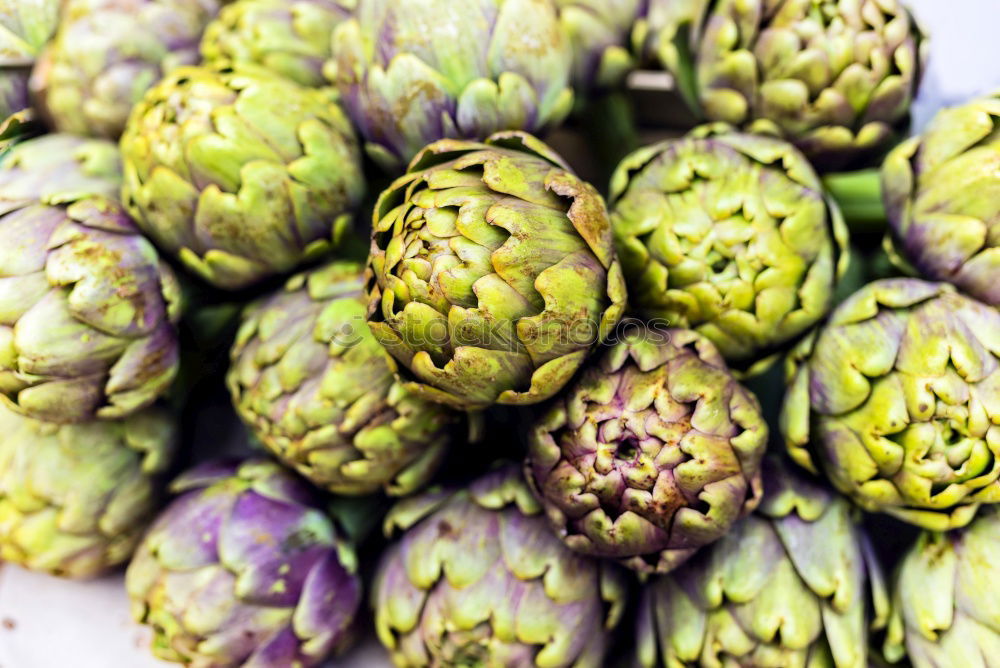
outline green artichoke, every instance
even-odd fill
[[[272,668],[316,666],[350,639],[350,628],[362,597],[354,550],[317,504],[308,485],[271,461],[249,460],[238,462],[212,462],[188,472],[172,484],[172,491],[180,494],[156,520],[139,546],[125,576],[134,618],[154,628],[153,653],[159,658],[201,668]]]
[[[117,202],[104,195],[117,189],[120,169],[116,147],[108,142],[53,134],[17,145],[0,164],[0,400],[32,417],[61,423],[124,417],[153,403],[168,390],[177,371],[179,351],[175,324],[180,316],[180,295],[175,276]]]
[[[391,495],[406,495],[423,486],[438,468],[446,452],[457,415],[445,407],[412,396],[394,378],[386,354],[367,327],[364,266],[348,262],[336,262],[291,279],[282,290],[251,306],[245,313],[232,353],[227,382],[238,412],[265,446],[315,484],[338,494],[366,494],[383,489]]]
[[[205,25],[218,9],[218,0],[65,0],[58,32],[32,72],[31,88],[40,110],[52,128],[60,132],[115,139],[121,135],[130,111],[148,89],[167,72],[181,65],[195,64],[198,55],[197,46]]]
[[[652,0],[647,19],[634,35],[648,57],[677,75],[680,90],[693,110],[704,118],[740,126],[750,132],[780,135],[796,144],[820,170],[843,168],[877,156],[906,125],[911,102],[915,98],[930,45],[908,10],[897,0]]]
[[[386,531],[404,530],[403,536],[386,550],[376,573],[372,594],[377,635],[390,651],[395,666],[477,666],[602,667],[611,630],[616,626],[626,602],[624,580],[613,566],[569,552],[552,534],[540,514],[541,510],[515,467],[511,465],[487,474],[463,490],[434,493],[401,501],[386,519]]]
[[[574,53],[573,84],[578,90],[585,91],[597,88],[609,88],[619,85],[635,64],[629,45],[629,35],[633,26],[645,10],[646,0],[555,0],[563,32],[568,37]]]
[[[615,559],[640,572],[668,572],[687,560],[694,552],[724,535],[735,522],[758,505],[761,494],[760,465],[769,434],[756,398],[732,378],[714,345],[691,330],[655,330],[636,326],[617,342],[557,400],[529,433],[529,454],[525,464],[526,476],[539,497],[555,531],[568,547],[583,554]]]
[[[305,88],[252,64],[180,67],[153,88],[134,109],[121,142],[125,171],[122,199],[141,227],[162,247],[177,255],[187,267],[218,287],[242,288],[270,275],[290,271],[305,260],[325,253],[348,225],[352,208],[358,203],[364,187],[359,151],[348,119],[338,108],[329,90]]]
[[[12,115],[30,107],[28,83],[31,70],[38,53],[54,32],[58,21],[59,0],[0,0],[0,123]]]
[[[974,522],[963,530],[944,534],[924,532],[902,561],[895,581],[892,610],[886,639],[885,654],[892,661],[898,661],[906,653],[914,668],[933,668],[955,666],[972,668],[993,666],[1000,655],[1000,620],[997,613],[998,584],[1000,580],[996,555],[1000,549],[1000,514],[992,509],[981,512]]]
[[[571,45],[561,32],[554,0],[359,0],[354,18],[338,25],[333,34],[333,57],[326,73],[342,92],[344,105],[365,138],[368,154],[389,171],[402,167],[427,144],[443,138],[480,139],[498,131],[521,129],[537,133],[560,123],[572,108],[573,96],[569,83],[573,60]]]
[[[841,668],[866,668],[869,627],[882,627],[889,610],[881,573],[864,536],[852,520],[850,503],[821,486],[796,476],[775,461],[765,461],[764,499],[757,512],[738,523],[729,533],[695,559],[668,576],[659,576],[645,586],[639,614],[637,648],[642,667],[719,666],[827,666]]]
[[[824,195],[820,180],[803,156],[792,145],[777,139],[725,132],[722,128],[706,128],[684,138],[666,141],[635,151],[620,164],[611,181],[612,224],[621,262],[629,285],[631,306],[647,318],[665,321],[669,326],[693,329],[712,341],[733,368],[748,376],[763,372],[779,357],[783,346],[816,325],[832,307],[835,288],[849,261],[847,229],[836,205]]]
[[[226,59],[238,63],[255,63],[305,86],[317,87],[325,84],[323,65],[331,56],[331,34],[334,27],[349,18],[357,0],[238,0],[223,8],[216,19],[206,28],[201,44],[201,52],[205,61],[209,63]]]
[[[174,419],[157,409],[149,409],[120,420],[61,425],[22,417],[0,406],[0,533],[0,559],[35,570],[66,577],[83,578],[95,576],[129,559],[154,511],[161,491],[160,477],[170,466],[175,444]]]
[[[609,221],[603,200],[592,186],[580,180],[551,148],[527,134],[512,132],[495,134],[482,143],[446,139],[429,146],[415,158],[408,173],[383,192],[375,208],[370,264],[374,274],[369,321],[375,336],[406,369],[407,389],[435,401],[471,410],[496,403],[524,405],[553,397],[570,379],[594,347],[607,338],[621,316],[625,301],[625,286],[613,246]]]
[[[967,293],[993,306],[1000,306],[1000,152],[1000,91],[993,95],[962,106],[942,111],[932,121],[922,135],[906,141],[889,154],[882,168],[883,194],[895,247],[924,277],[951,282]]]
[[[909,279],[886,279],[869,284],[841,303],[820,332],[802,341],[788,359],[789,385],[781,418],[781,429],[793,459],[814,472],[823,469],[836,487],[868,511],[886,512],[902,520],[936,531],[963,526],[971,520],[980,504],[1000,502],[1000,311],[958,294],[950,285]]]

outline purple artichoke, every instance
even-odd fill
[[[236,409],[254,433],[275,455],[315,484],[341,495],[366,495],[383,489],[389,495],[407,495],[424,486],[443,462],[459,415],[442,405],[423,400],[406,391],[394,376],[386,353],[365,324],[366,307],[364,266],[353,262],[336,261],[290,279],[283,288],[246,309],[232,351],[227,383]]]
[[[157,519],[139,547],[126,573],[126,584],[136,619],[154,628],[153,653],[161,658],[203,668],[276,668],[317,666],[346,640],[362,596],[353,549],[317,505],[308,485],[270,460],[249,460],[238,463],[211,463],[192,470],[173,483],[172,490],[181,494]]]
[[[869,628],[882,628],[888,615],[888,600],[880,569],[862,532],[855,523],[849,502],[769,457],[764,466],[764,498],[758,510],[736,524],[728,534],[672,574],[651,579],[643,588],[637,624],[638,663],[645,668],[693,666],[716,667],[809,667],[864,668],[867,664]]]
[[[338,25],[333,34],[333,56],[326,73],[342,92],[342,101],[367,141],[366,148],[370,156],[387,169],[394,170],[408,163],[425,145],[444,138],[481,139],[498,131],[521,129],[537,133],[562,121],[572,107],[573,95],[569,83],[573,59],[571,45],[561,30],[553,0],[359,0],[354,18]]]
[[[118,203],[104,196],[117,188],[120,176],[117,149],[112,143],[53,134],[17,145],[0,167],[0,398],[20,413],[55,422],[75,422],[98,418],[122,418],[151,404],[169,389],[177,370],[179,354],[175,325],[180,316],[180,295],[175,276]]]
[[[651,0],[648,15],[633,35],[646,54],[675,75],[679,88],[691,109],[705,120],[729,123],[750,132],[782,136],[797,146],[819,170],[839,169],[870,159],[886,149],[907,125],[910,105],[917,93],[930,45],[914,18],[901,0]]]
[[[146,90],[172,69],[198,62],[198,45],[205,26],[218,10],[218,0],[66,0],[63,4],[59,29],[32,72],[31,87],[40,111],[57,131],[116,140],[121,135],[132,107],[139,102]]]
[[[1000,311],[957,293],[951,285],[910,279],[892,279],[873,282],[847,299],[835,310],[824,327],[793,350],[788,361],[789,384],[780,424],[789,452],[797,462],[815,472],[824,471],[838,489],[867,510],[884,513],[938,532],[968,524],[981,504],[1000,502]]]
[[[715,347],[707,339],[689,330],[656,330],[635,327],[607,351],[601,361],[585,371],[581,378],[557,399],[529,435],[530,451],[524,468],[557,534],[571,549],[584,554],[617,559],[633,570],[666,572],[678,566],[701,547],[720,538],[734,522],[757,506],[761,495],[760,464],[769,434],[756,398],[733,378]]]
[[[950,282],[969,294],[993,306],[1000,306],[1000,147],[1000,91],[993,95],[962,106],[942,111],[932,121],[922,135],[906,141],[889,154],[882,168],[883,193],[893,240],[898,251],[926,278]]]
[[[594,348],[610,334],[625,308],[625,285],[615,252],[605,203],[593,186],[579,179],[553,150],[532,136],[516,131],[489,136],[484,143],[444,139],[427,147],[415,159],[408,172],[383,192],[375,208],[369,263],[373,273],[369,321],[373,334],[402,366],[407,389],[430,400],[466,409],[484,408],[495,403],[521,405],[540,402],[556,394],[571,378]]]
[[[386,529],[406,532],[386,550],[376,575],[373,592],[376,630],[398,666],[499,666],[596,667],[603,663],[611,629],[616,625],[625,604],[624,582],[615,566],[578,555],[566,549],[549,531],[539,507],[515,466],[510,465],[486,475],[462,490],[429,494],[401,501],[386,519]]]

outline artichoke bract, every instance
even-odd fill
[[[888,599],[879,567],[861,530],[853,523],[851,506],[846,500],[812,481],[796,476],[785,466],[769,459],[764,462],[764,499],[757,511],[739,522],[728,534],[675,572],[654,578],[644,589],[637,626],[637,653],[641,666],[835,666],[839,668],[866,668],[869,627],[882,627],[888,614]]]
[[[1000,622],[995,611],[1000,577],[996,556],[1000,547],[1000,516],[995,509],[984,510],[963,530],[944,534],[925,532],[903,558],[894,582],[892,606],[885,646],[885,656],[893,662],[906,656],[915,668],[931,668],[954,666],[989,668],[1000,654]]]
[[[1000,91],[991,96],[939,112],[922,134],[903,143],[891,152],[882,165],[883,196],[895,248],[926,278],[951,282],[967,293],[993,306],[1000,306],[1000,151]]]
[[[345,230],[364,189],[359,150],[348,119],[334,102],[332,90],[306,88],[252,64],[222,65],[179,68],[154,87],[134,109],[121,142],[125,174],[121,198],[142,228],[162,247],[177,255],[187,267],[216,286],[231,289],[244,287],[272,275],[288,272],[304,261],[327,252]]]
[[[284,289],[261,300],[246,311],[232,351],[227,382],[238,412],[270,450],[314,483],[338,494],[366,494],[383,489],[391,495],[410,494],[426,483],[440,465],[454,431],[457,414],[446,407],[412,396],[394,377],[384,350],[372,335],[365,321],[367,309],[364,266],[350,262],[335,262],[289,280]]]
[[[407,388],[429,399],[467,409],[483,408],[495,403],[524,405],[548,399],[566,384],[596,345],[605,340],[620,318],[626,299],[624,282],[615,253],[605,204],[595,189],[575,176],[558,155],[537,139],[520,132],[494,134],[483,143],[445,139],[426,148],[414,160],[408,172],[381,195],[375,208],[370,263],[373,273],[369,322],[375,336],[406,369]]]
[[[677,76],[680,91],[695,112],[708,120],[729,123],[755,133],[776,134],[793,142],[822,170],[848,167],[874,158],[907,126],[910,105],[916,95],[930,45],[908,10],[897,0],[718,0],[652,0],[647,19],[635,35],[648,56]]]
[[[218,0],[66,0],[57,34],[42,54],[32,74],[31,88],[42,114],[56,131],[116,140],[122,132],[130,111],[148,89],[166,73],[179,66],[194,64],[198,58],[198,44],[205,26],[218,9]]]
[[[402,167],[427,144],[443,138],[481,139],[502,129],[540,132],[561,122],[572,108],[573,96],[569,83],[573,59],[570,43],[562,34],[553,0],[466,0],[457,3],[444,0],[359,0],[354,18],[337,26],[333,34],[333,57],[326,73],[342,92],[342,101],[365,138],[368,155],[389,171]]]
[[[323,72],[324,63],[330,58],[331,36],[334,27],[349,17],[356,4],[354,0],[238,0],[222,8],[218,17],[207,26],[201,44],[201,52],[206,62],[227,59],[234,62],[248,62],[255,63],[306,86],[322,86],[326,81]]]
[[[825,195],[819,178],[804,157],[791,145],[778,139],[726,132],[724,128],[704,128],[684,138],[662,142],[636,151],[621,162],[611,181],[612,224],[619,255],[628,282],[630,307],[650,320],[666,321],[667,326],[693,329],[713,341],[732,368],[748,376],[764,371],[780,356],[782,347],[814,326],[832,307],[835,288],[849,261],[847,228],[835,203]]]
[[[353,548],[317,504],[307,484],[267,459],[238,462],[210,462],[188,472],[174,482],[171,489],[179,495],[156,520],[143,539],[125,574],[134,618],[154,628],[153,653],[159,658],[205,668],[315,666],[344,644],[362,596]]]
[[[911,523],[937,531],[963,526],[971,520],[980,504],[1000,502],[1000,311],[957,293],[951,285],[910,279],[885,279],[868,284],[841,304],[819,332],[802,341],[787,359],[789,384],[780,423],[789,452],[797,462],[815,472],[822,470],[837,488],[867,510],[887,513]]]
[[[610,636],[626,605],[625,582],[613,565],[572,553],[551,533],[517,467],[509,464],[474,481],[467,489],[436,492],[402,501],[386,516],[386,531],[403,530],[402,536],[385,551],[374,580],[372,593],[376,631],[397,666],[495,666],[602,667]]]
[[[0,167],[0,399],[20,413],[60,423],[123,417],[149,405],[167,392],[177,372],[179,352],[175,325],[180,316],[180,291],[174,275],[118,203],[104,194],[116,190],[120,172],[116,148],[110,143],[61,135],[50,135],[20,144],[8,153]]]
[[[573,84],[578,91],[586,91],[617,86],[634,66],[635,62],[629,44],[629,36],[634,24],[644,12],[647,0],[555,0],[564,34],[568,37],[574,53]]]
[[[0,406],[0,541],[0,559],[35,570],[65,577],[84,578],[96,576],[128,560],[155,511],[162,490],[161,477],[171,464],[177,441],[173,417],[158,409],[149,409],[120,420],[64,425],[24,418]]]
[[[654,330],[640,327],[631,330],[559,397],[529,433],[529,454],[525,464],[526,477],[540,498],[556,534],[572,549],[581,553],[614,559],[639,572],[668,572],[689,558],[696,550],[720,538],[739,519],[758,505],[761,494],[760,465],[769,434],[756,398],[732,378],[718,352],[708,340],[689,330]]]

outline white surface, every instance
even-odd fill
[[[64,582],[8,566],[0,568],[0,668],[164,668],[171,665],[150,659],[147,649],[149,638],[144,630],[131,623],[120,575],[89,583]],[[933,37],[930,65],[919,100],[915,106],[915,127],[921,127],[940,106],[959,103],[974,96],[1000,87],[1000,4],[995,0],[911,0],[910,4]],[[370,642],[335,664],[355,668],[378,668],[389,665],[383,651]]]

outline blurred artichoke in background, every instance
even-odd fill
[[[461,491],[437,492],[401,501],[386,519],[386,531],[403,530],[404,534],[385,551],[374,580],[372,596],[377,634],[391,653],[396,666],[499,666],[602,667],[612,628],[616,626],[626,603],[625,583],[615,566],[572,553],[559,542],[540,515],[541,510],[515,466],[510,465],[485,475]]]
[[[648,0],[555,0],[563,32],[568,38],[573,50],[573,85],[579,91],[618,86],[635,64],[630,48],[629,37],[633,25],[644,12]]]
[[[771,459],[765,461],[764,498],[757,512],[739,522],[729,533],[676,572],[653,579],[645,588],[639,614],[637,648],[641,666],[835,666],[839,668],[866,668],[869,627],[882,627],[888,612],[888,602],[880,571],[859,528],[853,523],[850,503],[830,491],[789,471]]]
[[[21,417],[0,405],[0,547],[0,559],[35,570],[65,577],[84,578],[95,576],[129,559],[155,509],[161,490],[161,477],[169,468],[177,441],[173,417],[157,409],[148,409],[121,420],[62,425]]]
[[[387,170],[396,171],[428,144],[442,138],[480,139],[500,130],[521,129],[537,133],[560,123],[572,108],[573,96],[569,83],[573,58],[569,40],[563,36],[553,0],[359,0],[354,18],[339,25],[333,33],[333,56],[326,74],[342,92],[344,105],[365,137],[368,154]]]
[[[16,146],[0,165],[0,398],[21,413],[56,422],[74,422],[100,418],[121,418],[149,405],[168,390],[177,370],[179,353],[175,325],[180,316],[180,295],[175,276],[117,202],[103,195],[116,188],[120,174],[116,146],[101,140],[86,140],[64,135],[48,135]]]
[[[57,33],[32,73],[31,88],[41,112],[56,131],[116,140],[122,132],[130,111],[148,89],[166,73],[179,66],[197,63],[199,41],[204,27],[218,9],[218,0],[65,0]]]
[[[636,151],[620,164],[611,181],[612,223],[621,262],[628,281],[630,307],[650,319],[663,320],[668,326],[693,329],[713,342],[731,366],[749,376],[765,370],[780,356],[782,346],[806,332],[826,315],[833,304],[834,291],[849,262],[847,231],[837,206],[825,196],[820,180],[803,156],[792,145],[777,139],[725,132],[717,128],[704,128],[683,139],[669,140]]]
[[[558,155],[537,139],[520,132],[498,133],[481,143],[445,139],[428,147],[415,158],[408,172],[382,194],[375,208],[370,262],[374,277],[369,322],[376,337],[406,369],[407,388],[429,399],[469,410],[496,404],[533,404],[553,396],[567,383],[593,349],[608,337],[621,316],[626,296],[604,203],[595,189],[575,176]]]
[[[906,141],[889,154],[882,168],[883,193],[895,248],[926,278],[951,282],[969,294],[993,306],[1000,306],[1000,91],[993,95],[962,106],[939,112],[922,135]]]
[[[994,665],[1000,654],[1000,618],[997,611],[998,593],[1000,589],[1000,565],[996,559],[1000,549],[1000,515],[993,509],[983,511],[965,530],[942,534],[924,532],[902,562],[894,583],[892,612],[886,640],[885,655],[892,661],[899,661],[906,654],[915,668],[934,668],[952,666],[967,668],[987,668]]]
[[[153,653],[159,658],[201,668],[316,666],[345,642],[362,596],[354,552],[330,520],[316,505],[309,486],[276,464],[265,460],[249,460],[238,463],[217,462],[202,465],[173,482],[172,491],[181,494],[157,519],[138,548],[125,576],[135,618],[154,628]]]
[[[350,16],[357,0],[238,0],[223,8],[216,19],[206,28],[201,44],[201,53],[207,63],[228,59],[236,63],[255,63],[305,86],[322,86],[326,81],[322,72],[324,63],[330,58],[332,29]]]
[[[238,412],[268,448],[314,483],[338,494],[366,494],[383,489],[391,495],[407,495],[423,486],[436,471],[446,453],[457,415],[443,406],[422,400],[408,393],[393,376],[387,356],[367,325],[364,266],[350,262],[336,262],[289,280],[284,289],[261,300],[246,310],[232,353],[227,382]]]
[[[121,142],[125,171],[122,199],[140,225],[158,244],[179,256],[186,266],[216,286],[232,289],[244,287],[268,276],[290,271],[304,261],[326,252],[348,226],[352,210],[365,189],[358,148],[348,119],[337,106],[330,91],[303,87],[252,64],[222,65],[179,68],[154,87],[134,109]]]
[[[580,553],[615,559],[640,572],[668,572],[690,557],[697,549],[720,538],[740,518],[758,505],[761,493],[760,464],[769,435],[756,398],[732,378],[717,350],[708,340],[689,330],[658,330],[634,328],[605,353],[599,364],[592,365],[552,406],[529,434],[530,453],[525,465],[526,475],[542,502],[554,530],[569,547]]]
[[[60,0],[0,0],[0,126],[13,114],[28,108],[30,104],[28,82],[32,67],[39,52],[55,30],[58,22]]]
[[[909,107],[916,95],[930,45],[912,16],[899,0],[803,0],[776,2],[772,0],[651,0],[650,11],[635,36],[648,57],[673,73],[688,104],[701,117],[738,126],[749,132],[778,135],[796,144],[820,170],[844,168],[875,157],[907,126]]]
[[[971,520],[980,504],[1000,502],[1000,311],[958,294],[951,285],[908,279],[885,279],[867,285],[841,304],[818,333],[802,341],[787,361],[789,384],[780,424],[792,458],[814,472],[822,470],[837,488],[867,510],[886,513],[936,532],[962,526]]]

